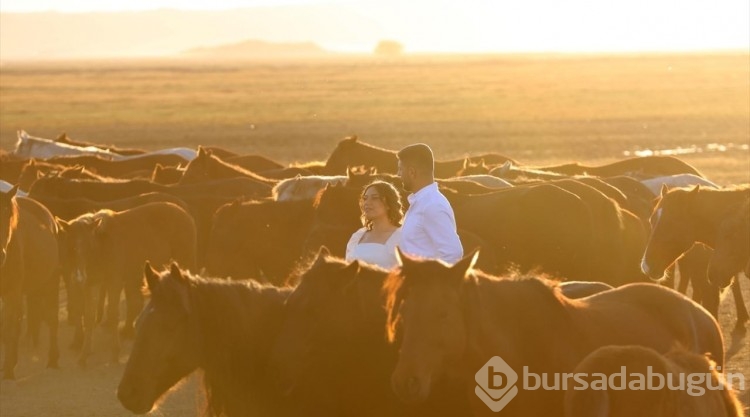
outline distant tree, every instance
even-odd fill
[[[403,50],[403,45],[397,41],[389,40],[381,40],[377,45],[374,51],[375,55],[386,56],[397,56],[402,54]]]

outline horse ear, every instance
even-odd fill
[[[692,190],[689,192],[693,195],[695,195],[700,192],[700,184],[696,184]]]
[[[342,278],[344,282],[341,288],[342,293],[346,293],[352,286],[355,281],[360,270],[360,264],[358,260],[355,260],[350,263],[342,268],[341,272],[342,274]]]
[[[31,158],[28,163],[27,166],[32,166],[32,167],[37,165],[37,162],[35,158]]]
[[[660,190],[660,196],[663,197],[666,195],[669,190],[669,188],[666,184],[662,184],[662,186]]]
[[[204,156],[204,157],[208,155],[208,154],[204,147],[201,145],[198,146],[198,151],[197,156],[199,157]]]
[[[144,271],[144,275],[146,279],[147,286],[152,295],[158,286],[160,278],[158,274],[152,267],[149,261],[146,261]]]
[[[501,175],[509,172],[513,166],[511,161],[505,161],[500,168],[499,172]]]
[[[351,166],[347,166],[346,172],[347,178],[347,179],[351,179],[354,175],[353,169]]]
[[[479,167],[486,168],[487,168],[485,161],[485,159],[483,158],[481,158],[479,163]]]
[[[59,229],[62,229],[64,232],[70,225],[70,223],[56,216],[55,217],[55,221],[57,224]]]
[[[465,157],[463,161],[463,169],[467,169],[470,165],[470,159],[467,157]]]
[[[400,248],[399,246],[396,246],[396,257],[398,265],[403,268],[404,267],[415,262],[414,259],[405,254]]]
[[[330,252],[326,245],[322,245],[319,249],[318,253],[318,257],[322,257],[321,256],[325,257],[330,256]]]
[[[174,278],[181,281],[186,281],[186,277],[183,274],[177,262],[173,261],[170,265],[170,275]]]
[[[462,279],[467,275],[468,271],[474,267],[478,258],[479,252],[479,247],[473,251],[473,252],[459,260],[451,269],[459,273],[459,274]]]

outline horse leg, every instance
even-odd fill
[[[135,334],[134,324],[135,320],[143,309],[144,302],[141,290],[138,285],[127,285],[125,288],[125,293],[127,309],[126,319],[120,333],[123,338],[133,338]]]
[[[731,283],[736,309],[737,315],[737,319],[735,327],[733,332],[737,334],[743,334],[746,332],[745,323],[750,319],[750,315],[749,315],[745,305],[739,280],[739,276],[738,275],[734,277],[732,284]]]
[[[688,283],[689,285],[689,279],[685,276],[687,275],[683,270],[688,268],[683,266],[679,266],[679,272],[680,278],[677,289],[680,293],[685,294],[687,293]],[[678,262],[673,264],[669,267],[668,271],[671,271],[671,273],[674,277],[675,272],[677,269],[677,265],[681,263],[678,259]]]
[[[45,321],[47,322],[49,333],[49,349],[47,367],[55,369],[59,368],[59,349],[58,340],[59,318],[58,312],[59,302],[59,292],[58,281],[54,281],[54,285],[47,289],[47,295],[44,301]]]
[[[26,298],[27,336],[31,340],[32,346],[35,350],[39,344],[39,336],[41,325],[41,302],[38,295],[34,294],[28,294]]]
[[[0,322],[1,330],[5,353],[3,369],[3,379],[15,379],[14,370],[18,360],[18,346],[20,335],[22,312],[23,311],[22,304],[23,299],[20,288],[12,294],[3,298],[2,322]]]
[[[96,319],[95,314],[95,306],[98,302],[98,298],[99,292],[97,286],[90,286],[85,284],[81,284],[82,288],[82,298],[81,300],[83,308],[83,342],[81,351],[79,355],[78,364],[84,368],[87,366],[87,359],[91,352],[92,338]]]
[[[118,329],[119,321],[119,308],[120,294],[122,290],[122,285],[116,281],[114,283],[110,283],[107,288],[107,296],[108,300],[107,307],[107,319],[104,324],[106,331],[111,336],[111,352],[110,361],[115,364],[119,363],[119,356],[120,350]]]
[[[675,287],[675,283],[676,279],[675,274],[676,267],[676,263],[674,263],[668,267],[665,273],[666,278],[659,283],[667,288],[674,289]],[[683,293],[684,295],[684,291],[680,291]]]

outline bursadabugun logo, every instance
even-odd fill
[[[504,408],[518,393],[518,387],[515,385],[518,380],[518,375],[503,359],[498,356],[493,356],[475,375],[475,380],[478,384],[475,388],[476,395],[494,412],[498,412]]]
[[[729,389],[745,391],[745,379],[743,373],[728,373],[724,375],[724,384],[712,378],[712,373],[670,373],[663,375],[653,370],[652,366],[647,366],[646,373],[628,372],[626,366],[621,366],[619,371],[610,374],[596,373],[568,373],[538,374],[530,371],[528,366],[523,366],[522,375],[522,389],[528,391],[545,390],[549,391],[584,390],[611,390],[615,391],[628,390],[661,390],[684,391],[691,396],[703,396],[709,391]],[[494,412],[499,412],[518,395],[519,389],[516,384],[519,380],[518,374],[499,356],[493,356],[475,375],[475,394]]]

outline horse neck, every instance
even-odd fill
[[[235,284],[203,282],[190,289],[190,300],[198,330],[197,341],[200,347],[200,366],[203,370],[205,386],[208,398],[207,409],[210,415],[273,415],[278,403],[272,389],[273,385],[266,374],[266,365],[277,330],[281,325],[283,302],[290,291],[271,287],[252,287],[239,283]]]
[[[248,355],[251,351],[262,351],[270,346],[271,333],[280,322],[285,291],[277,288],[251,286],[240,283],[212,282],[201,282],[191,289],[190,300],[197,326],[202,338],[204,360],[209,364],[224,356],[216,353],[231,351],[243,352]]]
[[[480,276],[475,280],[468,280],[462,288],[464,315],[468,332],[469,361],[474,356],[480,361],[486,361],[490,354],[506,352],[507,358],[501,355],[504,359],[521,364],[539,363],[549,357],[557,357],[561,349],[568,349],[564,345],[568,341],[555,336],[570,334],[576,330],[572,318],[573,307],[565,299],[553,294],[545,294],[546,289],[532,286],[538,283],[501,283],[493,279]],[[507,290],[518,291],[514,298],[518,303],[514,306],[504,305],[497,300],[509,300]],[[511,289],[509,285],[518,286]]]
[[[729,191],[703,190],[697,193],[690,207],[690,212],[692,217],[695,236],[695,240],[703,243],[709,246],[713,247],[715,243],[716,233],[721,222],[726,219],[727,211],[750,196],[750,189],[746,190]]]

